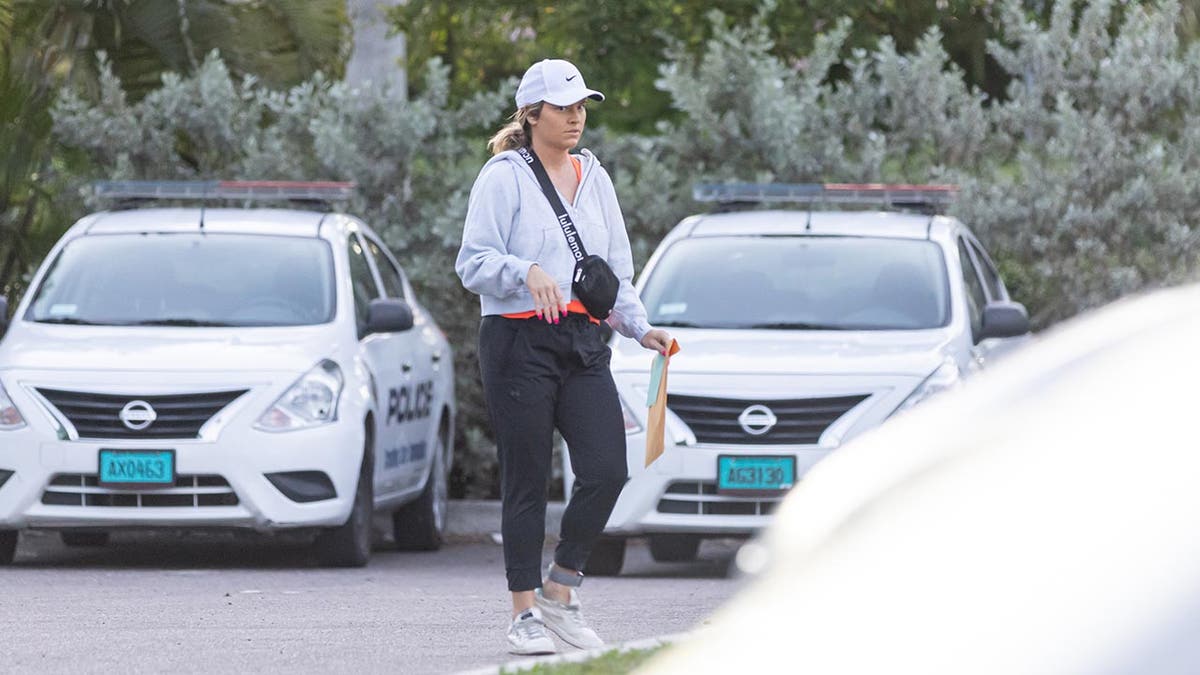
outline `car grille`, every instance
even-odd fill
[[[80,439],[196,439],[203,425],[219,411],[249,390],[242,390],[187,394],[135,396],[77,392],[38,388],[38,392],[74,426]],[[141,430],[128,428],[120,417],[122,410],[132,401],[142,401],[154,409],[155,420]]]
[[[670,484],[655,509],[660,513],[679,515],[740,515],[751,516],[772,514],[784,495],[773,498],[758,497],[754,498],[737,497],[718,495],[715,483],[687,481],[677,481]]]
[[[755,400],[729,399],[669,394],[667,405],[692,431],[699,443],[750,445],[769,445],[816,444],[825,430],[839,418],[868,397],[864,395],[778,400]],[[776,424],[764,433],[757,435],[747,432],[738,420],[739,416],[750,407],[755,405],[766,406],[777,418]]]
[[[168,507],[190,507],[195,508],[229,506],[239,505],[239,499],[226,479],[218,475],[179,475],[173,487],[139,490],[118,490],[99,487],[97,475],[77,474],[59,474],[53,477],[42,496],[41,502],[45,505],[83,507],[89,506],[143,508]]]

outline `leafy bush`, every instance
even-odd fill
[[[1115,24],[1113,2],[1095,1],[1076,13],[1068,1],[1059,0],[1045,30],[1029,23],[1012,4],[1005,13],[1005,32],[1013,46],[991,45],[993,55],[1018,79],[1009,90],[1008,100],[987,110],[991,136],[996,142],[981,171],[959,173],[967,194],[958,210],[1000,253],[1022,299],[1029,303],[1041,326],[1138,290],[1192,279],[1200,246],[1200,196],[1193,187],[1200,181],[1200,129],[1190,121],[1200,101],[1200,44],[1182,45],[1178,38],[1180,7],[1174,0],[1155,6],[1130,6],[1119,24]]]
[[[1013,296],[1029,305],[1036,325],[1040,327],[1134,291],[1193,278],[1200,239],[1197,194],[1200,130],[1191,120],[1200,100],[1200,45],[1180,43],[1181,11],[1175,0],[1143,5],[1094,0],[1079,8],[1069,0],[1056,0],[1047,26],[1031,21],[1017,0],[1001,6],[1003,41],[988,43],[989,51],[1014,80],[1004,101],[990,100],[969,86],[943,49],[941,33],[931,29],[912,53],[901,54],[885,36],[874,51],[843,50],[848,27],[844,22],[822,37],[799,69],[773,57],[764,15],[742,27],[727,28],[721,16],[713,16],[715,34],[703,56],[690,59],[678,48],[661,70],[661,83],[687,118],[652,139],[624,139],[622,151],[639,157],[618,182],[634,228],[653,239],[694,207],[687,199],[688,184],[697,179],[820,182],[954,182],[963,188],[954,212],[989,244],[1009,279]],[[831,77],[834,67],[846,70],[846,77]]]

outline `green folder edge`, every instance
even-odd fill
[[[647,407],[653,407],[657,402],[657,397],[667,360],[665,356],[659,354],[654,357],[651,369],[650,378],[650,382],[647,401]]]

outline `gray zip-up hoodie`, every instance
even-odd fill
[[[555,214],[529,165],[514,151],[501,152],[485,164],[471,189],[462,242],[455,268],[467,289],[480,295],[483,316],[533,311],[535,304],[525,284],[529,269],[535,262],[558,282],[564,298],[573,298],[571,286],[575,262]],[[633,266],[630,244],[611,178],[589,150],[581,150],[582,178],[573,204],[559,194],[588,253],[604,257],[621,282],[614,309],[607,321],[619,333],[639,341],[651,329],[644,306],[632,285]]]

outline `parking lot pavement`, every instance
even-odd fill
[[[15,566],[0,572],[0,661],[5,672],[335,672],[446,673],[512,661],[503,646],[509,611],[500,546],[491,543],[459,542],[434,553],[402,553],[378,549],[367,568],[346,570],[316,568],[302,541],[270,539],[258,535],[118,533],[105,548],[65,548],[54,533],[24,532]],[[706,541],[696,563],[654,564],[644,544],[630,545],[624,575],[616,578],[588,578],[582,593],[589,619],[608,643],[615,643],[689,630],[729,597],[740,584],[726,575],[738,542]]]

